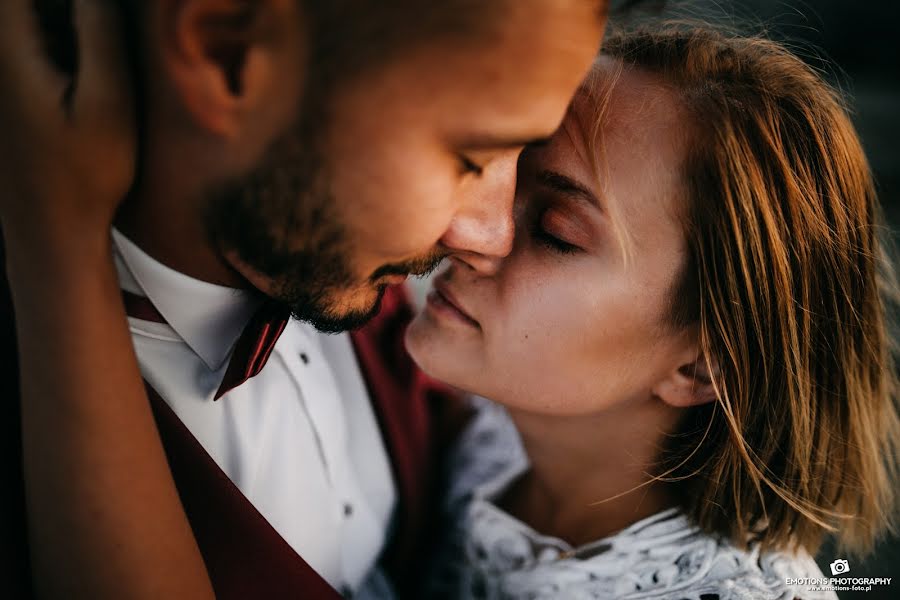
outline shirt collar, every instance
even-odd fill
[[[169,325],[204,362],[213,371],[218,370],[229,356],[235,343],[262,301],[243,290],[221,286],[195,279],[172,269],[155,260],[113,227],[112,234],[114,251],[117,255],[116,265],[119,271],[120,284],[136,284],[139,290],[129,290],[141,293],[149,299]]]

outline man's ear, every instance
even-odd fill
[[[199,127],[216,136],[232,139],[243,137],[249,127],[276,131],[295,116],[291,113],[298,107],[302,80],[306,67],[305,35],[300,32],[302,21],[297,2],[290,0],[165,0],[161,11],[162,61],[180,104]]]
[[[668,405],[679,408],[685,408],[709,403],[716,399],[716,392],[713,382],[719,378],[719,368],[716,360],[694,352],[673,371],[656,385],[652,390],[653,394]]]

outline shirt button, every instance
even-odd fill
[[[344,517],[348,517],[352,516],[353,512],[353,508],[352,504],[348,503],[344,503]]]
[[[304,364],[309,364],[309,358],[307,354],[305,353],[301,353],[300,356],[301,359]]]

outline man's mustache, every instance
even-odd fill
[[[425,276],[431,274],[450,253],[446,251],[438,250],[427,256],[413,259],[399,263],[395,263],[384,265],[375,270],[369,279],[374,282],[387,275],[402,275]]]

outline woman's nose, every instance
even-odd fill
[[[515,193],[517,152],[495,159],[485,170],[481,177],[465,183],[459,192],[464,195],[459,209],[441,240],[441,244],[453,256],[477,271],[490,274],[496,270],[501,260],[512,251],[515,230],[513,207]]]

